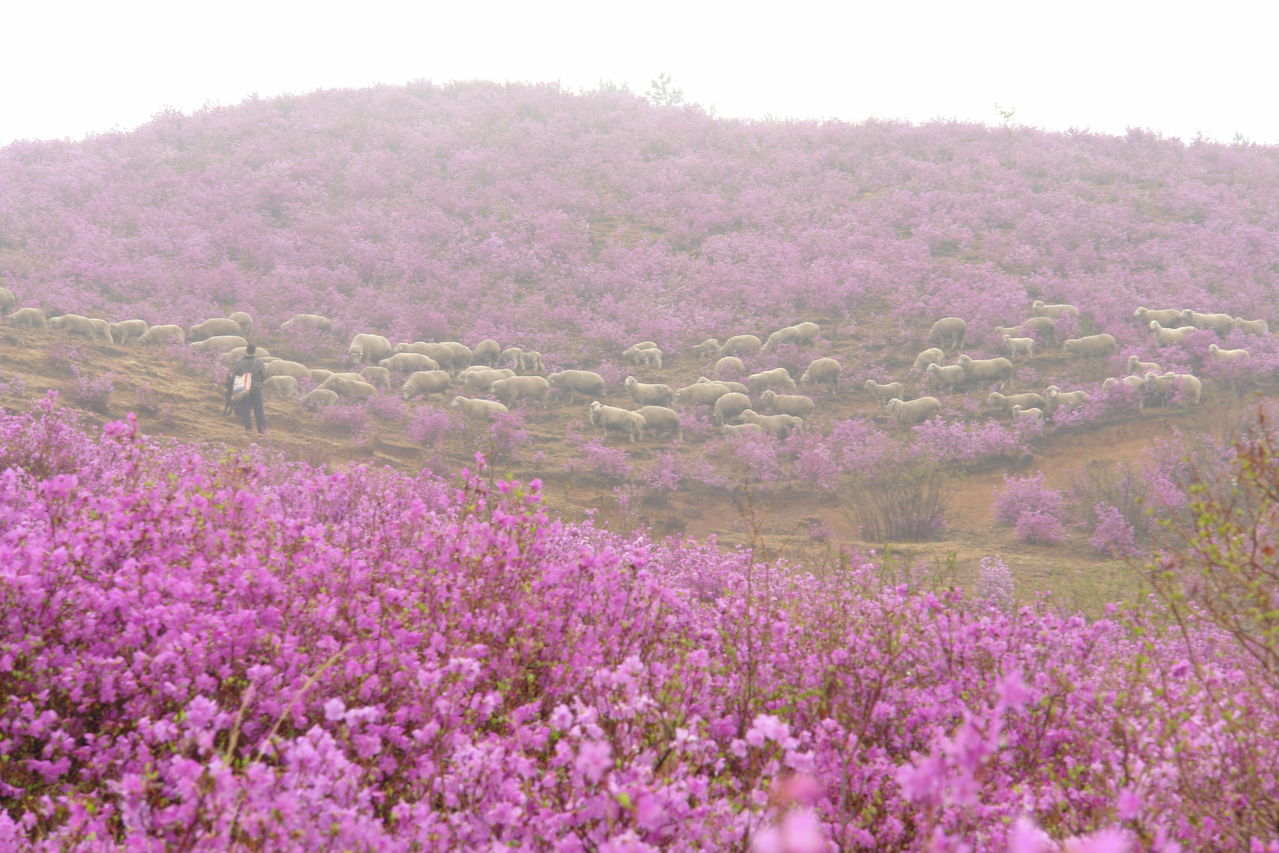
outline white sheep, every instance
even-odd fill
[[[391,355],[406,353],[417,353],[431,358],[437,363],[438,368],[454,373],[466,365],[454,365],[455,354],[452,349],[443,343],[418,341],[413,343],[402,342],[395,345],[392,349]]]
[[[1112,356],[1118,351],[1118,344],[1111,334],[1101,333],[1063,341],[1063,352],[1068,355],[1084,358],[1096,358]]]
[[[353,379],[347,376],[335,374],[324,381],[320,388],[335,391],[341,398],[361,400],[374,396],[377,392],[375,387],[361,378]]]
[[[692,352],[700,358],[704,360],[720,355],[721,349],[718,340],[712,338],[703,341],[692,348]]]
[[[780,395],[770,389],[765,391],[761,396],[761,400],[765,407],[778,414],[786,414],[806,420],[811,415],[815,408],[815,404],[812,399],[804,395]]]
[[[829,385],[832,392],[836,391],[842,369],[839,362],[833,358],[827,357],[822,357],[812,361],[801,376],[800,385],[818,385],[822,384]]]
[[[606,387],[605,379],[598,374],[590,371],[571,369],[557,372],[547,377],[551,387],[568,394],[571,403],[579,393],[584,396],[597,398],[604,395]]]
[[[347,357],[349,363],[355,364],[360,363],[377,364],[383,359],[392,355],[392,346],[386,337],[370,333],[357,333],[353,338],[348,347]]]
[[[1268,322],[1264,319],[1248,320],[1236,317],[1232,319],[1234,328],[1238,329],[1248,334],[1261,335],[1269,335]]]
[[[712,406],[720,397],[732,392],[732,389],[723,382],[700,381],[679,389],[675,392],[674,402],[678,404],[683,403]]]
[[[144,345],[177,343],[178,344],[185,344],[185,332],[180,326],[173,324],[158,324],[149,327],[145,333],[138,339],[139,343]]]
[[[287,331],[298,329],[307,329],[326,333],[332,331],[332,321],[325,317],[315,314],[296,314],[282,324],[281,329]]]
[[[252,316],[246,312],[242,311],[236,311],[229,314],[227,318],[236,322],[240,329],[240,334],[247,337],[251,334],[254,324]]]
[[[1044,413],[1042,409],[1038,408],[1024,408],[1018,405],[1011,406],[1011,412],[1014,423],[1033,423],[1042,425],[1044,420]]]
[[[517,361],[517,372],[523,375],[540,374],[545,372],[545,370],[540,352],[533,350],[523,350],[518,354]],[[660,367],[660,350],[657,357],[658,366]]]
[[[451,387],[452,379],[447,371],[439,370],[418,371],[410,375],[401,388],[401,395],[407,400],[420,396],[428,396],[435,393],[443,393]]]
[[[23,307],[12,312],[6,319],[7,324],[17,327],[24,327],[44,329],[48,329],[48,322],[43,310],[33,307]]]
[[[942,364],[945,359],[945,353],[940,348],[932,347],[921,351],[916,357],[911,369],[912,373],[923,373],[933,364]]]
[[[189,327],[186,340],[193,342],[216,336],[243,336],[244,332],[236,321],[228,318],[213,318]]]
[[[619,432],[627,436],[632,443],[642,439],[645,425],[645,418],[637,412],[631,411],[616,407],[604,405],[598,401],[593,401],[590,405],[588,411],[588,419],[592,426],[600,427],[605,436],[610,432]]]
[[[1137,355],[1133,354],[1129,358],[1126,364],[1126,369],[1128,374],[1143,375],[1148,372],[1152,372],[1156,373],[1160,372],[1160,368],[1158,364],[1154,362],[1141,361]]]
[[[946,351],[953,351],[962,347],[966,336],[967,324],[962,318],[954,317],[947,317],[937,320],[931,327],[928,338],[931,344]]]
[[[291,376],[299,380],[311,380],[310,370],[304,364],[294,361],[280,359],[266,364],[266,376]]]
[[[762,347],[762,351],[769,351],[782,344],[803,345],[810,345],[814,344],[820,331],[818,324],[808,321],[779,329],[770,334]]]
[[[802,430],[804,423],[801,418],[785,414],[762,415],[749,408],[740,413],[741,422],[757,425],[770,435],[784,439],[794,432]]]
[[[1148,309],[1144,307],[1138,307],[1134,312],[1133,316],[1138,320],[1141,325],[1148,328],[1151,321],[1156,321],[1162,326],[1171,328],[1181,323],[1183,309]]]
[[[762,342],[758,336],[751,334],[742,334],[729,337],[719,349],[719,355],[748,355],[758,352],[762,347]]]
[[[1006,334],[1002,336],[1002,342],[1009,357],[1013,359],[1022,358],[1033,358],[1035,346],[1035,339],[1026,337],[1014,337]]]
[[[674,397],[674,393],[670,386],[665,384],[657,384],[641,383],[633,376],[627,376],[624,382],[625,389],[633,401],[640,405],[648,405],[667,406],[671,404]]]
[[[485,399],[457,396],[452,399],[451,407],[459,409],[465,418],[472,420],[491,420],[497,415],[509,413],[509,409],[500,402]]]
[[[788,370],[782,366],[753,374],[748,377],[746,383],[751,393],[757,393],[769,388],[791,391],[796,390],[796,385]]]
[[[738,381],[728,380],[718,380],[700,379],[699,381],[707,382],[716,381],[728,388],[730,392],[749,394],[751,390],[743,383]]]
[[[1104,380],[1101,386],[1103,393],[1110,393],[1116,390],[1121,386],[1125,386],[1134,391],[1140,391],[1144,385],[1145,381],[1144,376],[1138,375],[1129,375],[1121,378],[1117,377],[1110,377]]]
[[[1051,416],[1059,409],[1063,407],[1071,408],[1082,405],[1090,401],[1090,396],[1084,391],[1080,390],[1064,392],[1059,390],[1057,386],[1051,385],[1044,390],[1045,404],[1042,408],[1046,415]]]
[[[1250,352],[1245,349],[1222,349],[1214,343],[1209,345],[1209,354],[1211,359],[1220,363],[1239,363],[1246,360],[1250,357]]]
[[[309,409],[316,409],[329,406],[336,403],[341,399],[339,395],[336,391],[329,389],[318,388],[311,391],[301,398],[301,405]]]
[[[714,366],[714,373],[717,378],[728,376],[740,376],[744,374],[746,370],[743,361],[738,356],[726,356],[719,359]]]
[[[502,350],[493,366],[509,366],[514,367],[518,366],[518,360],[519,356],[522,351],[520,347],[513,346]]]
[[[999,392],[991,392],[987,399],[987,404],[996,407],[1000,408],[1006,412],[1010,412],[1014,406],[1020,406],[1024,408],[1043,408],[1046,403],[1045,397],[1037,393],[1031,392],[1026,392],[1009,395],[1005,395]]]
[[[471,366],[456,375],[458,380],[475,391],[486,392],[490,391],[494,383],[501,380],[512,378],[516,375],[514,371],[508,368],[487,368],[476,366]]]
[[[401,352],[389,356],[380,360],[377,365],[390,371],[405,372],[410,372],[440,369],[440,364],[434,359],[424,354],[412,352]]]
[[[925,370],[925,374],[932,384],[949,389],[953,391],[967,383],[968,377],[962,365],[943,365],[934,363],[929,365]]]
[[[678,439],[682,438],[682,431],[678,413],[671,409],[663,406],[645,405],[635,411],[645,419],[645,429],[652,435],[669,434]]]
[[[1200,313],[1186,308],[1182,313],[1182,323],[1200,329],[1211,330],[1220,334],[1228,334],[1234,326],[1234,319],[1231,315],[1223,313]]]
[[[189,344],[190,348],[200,352],[224,354],[237,347],[244,347],[248,345],[246,339],[238,335],[217,335]]]
[[[662,351],[651,342],[646,341],[641,344],[637,344],[624,351],[622,355],[625,360],[636,365],[650,367],[656,369],[662,369]]]
[[[466,345],[456,341],[441,342],[443,346],[448,349],[452,357],[450,360],[452,365],[452,369],[456,371],[471,366],[474,359],[473,351]],[[440,366],[443,367],[443,361]]]
[[[886,404],[888,400],[895,397],[902,398],[904,394],[904,385],[900,382],[895,382],[884,384],[878,383],[871,379],[867,379],[864,384],[864,388],[882,405]]]
[[[113,339],[117,344],[126,345],[133,341],[139,341],[149,328],[149,324],[139,318],[115,322],[110,324],[110,331]]]
[[[4,314],[14,307],[17,303],[16,297],[12,290],[6,287],[0,287],[0,315]]]
[[[224,354],[223,359],[224,363],[229,367],[233,366],[235,361],[247,354],[247,346],[240,346],[230,350]],[[269,352],[265,347],[257,346],[255,350],[255,356],[267,363],[277,360],[270,356]]]
[[[747,395],[736,392],[730,392],[719,397],[714,404],[712,418],[712,423],[719,424],[729,423],[736,419],[745,411],[751,409],[752,403]]]
[[[376,387],[380,387],[389,391],[391,384],[391,370],[382,366],[367,365],[359,372],[363,379]]]
[[[1196,328],[1192,326],[1185,326],[1177,328],[1165,328],[1156,320],[1149,320],[1148,328],[1154,336],[1157,344],[1162,347],[1171,346],[1180,343],[1195,332]]]
[[[1032,302],[1031,308],[1032,316],[1059,319],[1064,319],[1079,316],[1079,310],[1076,306],[1064,303],[1054,304],[1046,304],[1041,300],[1037,299]]]
[[[1143,409],[1150,405],[1159,405],[1177,402],[1182,407],[1198,405],[1202,395],[1202,384],[1198,377],[1191,374],[1179,374],[1172,371],[1161,374],[1147,374],[1144,378],[1139,408]]]
[[[498,380],[492,383],[491,392],[501,401],[509,407],[519,400],[533,400],[544,404],[548,397],[550,390],[550,385],[545,377],[531,375],[527,376],[519,376]]]
[[[1012,378],[1013,370],[1013,364],[1009,359],[1002,357],[986,359],[973,359],[966,354],[958,356],[957,365],[963,369],[968,380],[982,382],[987,382],[997,380],[1007,381]]]
[[[1033,333],[1041,345],[1045,347],[1055,346],[1058,340],[1055,320],[1050,317],[1030,317],[1022,324],[1022,328],[1027,332]]]
[[[472,350],[473,356],[473,363],[488,366],[496,366],[497,362],[502,350],[498,342],[492,339],[484,339],[476,344]]]
[[[309,370],[311,382],[316,385],[321,384],[334,374],[334,371],[324,368],[313,368]]]
[[[721,432],[732,435],[765,434],[764,428],[758,423],[750,422],[752,423],[732,424],[725,424],[720,427]]]
[[[76,314],[65,314],[48,319],[48,328],[67,332],[83,336],[92,341],[101,341],[108,344],[114,343],[110,331],[109,325],[106,321],[95,318],[91,318]]]
[[[262,386],[264,393],[268,392],[285,399],[292,399],[297,397],[299,393],[298,379],[290,375],[276,375],[267,377]]]
[[[926,396],[909,401],[896,398],[888,401],[887,410],[900,427],[909,427],[923,422],[940,412],[941,404],[935,397]]]

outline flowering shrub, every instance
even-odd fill
[[[996,496],[995,513],[997,522],[1007,525],[1015,524],[1019,516],[1027,512],[1031,512],[1061,518],[1064,506],[1064,500],[1061,493],[1046,486],[1044,473],[1040,472],[1026,476],[1005,475],[1004,480],[1004,489]]]
[[[410,441],[428,446],[434,446],[443,438],[457,430],[457,419],[448,411],[429,406],[419,406],[414,411],[407,426],[406,433]]]
[[[1104,503],[1098,503],[1094,509],[1094,514],[1097,519],[1097,524],[1089,540],[1090,544],[1098,551],[1117,557],[1132,557],[1140,553],[1136,547],[1134,531],[1132,526],[1117,507]]]
[[[381,392],[369,398],[365,403],[365,407],[369,414],[382,419],[395,422],[402,422],[408,420],[410,416],[409,406],[401,396],[391,393]]]
[[[320,410],[318,419],[326,428],[343,437],[353,438],[365,434],[370,428],[368,416],[369,412],[363,403],[336,403]]]
[[[1027,433],[993,420],[986,420],[975,422],[934,419],[914,427],[915,441],[929,448],[939,459],[956,462],[971,463],[994,458],[1016,457],[1028,451]]]
[[[978,595],[996,605],[1003,607],[1009,606],[1013,601],[1014,581],[1011,571],[998,555],[982,557],[979,561]]]
[[[73,385],[68,395],[70,399],[87,409],[103,414],[108,412],[111,394],[114,389],[114,375],[108,372],[97,376],[91,376],[80,371],[78,367],[72,365],[71,369],[74,377]]]

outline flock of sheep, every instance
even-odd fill
[[[837,390],[844,368],[831,356],[814,359],[796,381],[785,366],[748,374],[743,359],[765,356],[782,344],[813,346],[821,330],[816,323],[804,322],[776,330],[764,339],[752,334],[737,334],[722,342],[709,338],[691,349],[704,362],[714,361],[712,375],[678,389],[628,376],[623,386],[636,409],[603,404],[609,384],[593,370],[567,369],[547,374],[540,352],[484,340],[472,347],[456,342],[392,342],[379,334],[356,333],[347,348],[348,371],[336,371],[272,357],[262,346],[256,351],[267,362],[265,391],[315,409],[345,400],[362,400],[395,386],[405,401],[451,394],[451,405],[469,420],[485,421],[524,403],[548,404],[552,394],[589,401],[585,419],[594,427],[637,443],[647,437],[681,437],[680,408],[705,408],[714,424],[727,433],[761,432],[782,438],[802,428],[817,406],[813,398],[797,392],[800,385]],[[1057,321],[1079,316],[1076,306],[1033,301],[1027,320],[1012,327],[995,327],[1007,356],[978,359],[962,353],[946,365],[947,355],[964,348],[968,325],[961,317],[936,320],[929,333],[930,347],[915,357],[910,376],[939,390],[993,388],[985,402],[1017,421],[1045,421],[1061,408],[1077,406],[1090,400],[1085,390],[1064,391],[1052,385],[1042,390],[1003,394],[1013,380],[1015,364],[1051,347],[1077,359],[1109,358],[1119,351],[1114,336],[1102,333],[1059,341]],[[0,311],[11,325],[60,330],[109,344],[188,344],[195,350],[222,354],[228,365],[243,354],[253,330],[253,319],[244,311],[204,321],[185,330],[175,325],[150,325],[138,319],[114,322],[67,313],[47,319],[39,308],[17,307],[13,293],[0,287]],[[1174,346],[1195,329],[1269,334],[1266,322],[1178,309],[1137,309],[1134,315],[1159,347]],[[1160,371],[1159,365],[1131,356],[1126,376],[1106,379],[1104,391],[1123,383],[1135,391],[1139,407],[1169,403],[1198,404],[1203,383],[1193,375]],[[943,404],[934,395],[908,399],[904,382],[879,383],[868,379],[863,385],[899,427],[912,427],[940,413]],[[643,369],[661,370],[664,355],[655,342],[645,340],[621,351],[622,360]],[[332,322],[318,314],[297,314],[280,327],[332,334]],[[1249,358],[1246,349],[1222,349],[1213,343],[1209,357],[1225,362]]]

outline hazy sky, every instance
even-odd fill
[[[1279,144],[1274,44],[1279,5],[1261,0],[1178,5],[1174,2],[991,0],[743,3],[649,0],[627,4],[557,0],[506,2],[327,3],[225,0],[215,3],[47,0],[9,4],[0,61],[0,146],[20,138],[61,138],[135,127],[166,106],[190,113],[205,104],[235,104],[254,92],[262,96],[414,80],[558,81],[568,90],[594,89],[605,79],[643,94],[659,71],[669,73],[686,98],[724,116],[859,120],[956,118],[998,124],[999,108],[1015,110],[1012,122],[1051,129],[1081,128],[1111,134],[1142,126],[1168,136]]]

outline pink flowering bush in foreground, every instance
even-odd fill
[[[208,456],[186,445],[152,442],[118,421],[91,438],[49,397],[34,415],[0,414],[0,843],[12,849],[246,849],[847,850],[1121,850],[1274,849],[1279,703],[1226,638],[1192,619],[1184,635],[1165,632],[1153,608],[1092,621],[1051,610],[880,584],[862,560],[820,575],[686,542],[656,543],[546,517],[537,486],[362,468],[332,472],[257,456]]]

